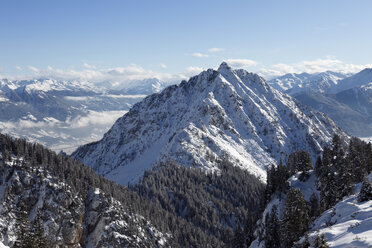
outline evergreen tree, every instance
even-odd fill
[[[301,247],[302,248],[308,248],[312,245],[311,244],[309,240],[309,236],[307,232],[305,234],[305,239],[302,244]]]
[[[341,200],[343,196],[346,196],[352,194],[354,187],[353,173],[351,164],[347,162],[346,158],[343,163],[344,164],[340,164],[338,168],[339,170],[337,174],[338,189],[339,197],[337,200]]]
[[[19,208],[17,212],[16,221],[16,230],[17,228],[16,234],[17,238],[15,242],[13,247],[16,248],[33,248],[33,238],[30,231],[30,225],[27,212],[25,209],[24,203],[22,201]]]
[[[362,181],[364,177],[368,174],[367,170],[368,166],[368,157],[365,152],[366,151],[366,147],[365,143],[360,140],[356,138],[351,138],[350,141],[348,149],[347,162],[352,168],[353,181],[356,183]]]
[[[287,165],[288,171],[290,176],[293,175],[298,172],[302,172],[302,180],[305,181],[306,179],[306,175],[309,170],[313,169],[312,160],[310,155],[307,151],[300,150],[291,154],[288,158]]]
[[[43,222],[42,222],[40,210],[38,208],[33,228],[33,233],[34,247],[42,248],[47,247],[47,242],[45,236],[44,238],[44,233]]]
[[[319,212],[319,201],[317,196],[314,192],[310,197],[309,202],[309,216],[313,219],[317,218],[318,217],[320,213]]]
[[[361,202],[365,201],[372,200],[372,184],[369,179],[370,178],[366,177],[365,178],[363,181],[362,186],[360,192],[358,196],[358,201]]]
[[[271,208],[271,212],[266,214],[265,221],[265,235],[264,237],[265,247],[277,248],[281,247],[281,238],[280,221],[278,217],[276,204]]]
[[[329,246],[325,238],[325,236],[323,232],[319,237],[319,235],[315,238],[313,246],[315,248],[329,248]]]
[[[324,211],[335,205],[339,197],[339,189],[337,181],[336,171],[332,161],[334,161],[333,155],[333,151],[327,147],[324,147],[322,158],[321,160],[317,160],[316,168],[316,172],[318,176],[318,190],[320,190],[320,212]]]
[[[288,192],[283,215],[283,221],[282,229],[283,227],[282,236],[283,240],[282,240],[284,247],[290,247],[307,231],[308,227],[309,219],[307,203],[306,202],[303,195],[299,189],[292,189]]]
[[[237,227],[234,233],[233,241],[231,245],[232,248],[243,248],[247,247],[246,243],[245,236],[244,232],[240,226],[238,227]]]

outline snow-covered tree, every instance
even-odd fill
[[[301,171],[304,174],[303,179],[307,178],[305,176],[306,172],[307,172],[313,168],[312,161],[310,154],[308,152],[301,150],[300,150],[290,154],[290,155],[287,162],[287,166],[289,174],[290,175],[292,175],[296,173]]]
[[[281,234],[280,221],[278,217],[277,209],[276,205],[274,205],[271,210],[271,212],[266,214],[265,221],[265,234],[264,238],[265,246],[266,247],[278,248],[281,247]]]
[[[358,196],[358,201],[361,202],[365,201],[372,200],[372,184],[367,176],[363,181],[362,186],[360,192]]]
[[[315,248],[329,248],[329,246],[325,238],[325,236],[326,235],[323,234],[319,235],[315,238],[313,246]]]
[[[283,214],[282,227],[282,244],[286,247],[292,247],[293,243],[299,240],[300,237],[304,235],[304,233],[308,230],[309,216],[308,211],[308,207],[303,195],[299,189],[291,189],[288,193]]]

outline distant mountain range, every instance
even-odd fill
[[[109,128],[117,118],[127,111],[132,105],[145,97],[146,95],[160,91],[165,86],[155,78],[142,81],[137,81],[125,88],[113,87],[107,83],[93,84],[89,82],[73,81],[61,81],[48,79],[12,81],[3,78],[0,82],[0,131],[19,137],[25,137],[29,140],[39,142],[57,151],[62,150],[70,152],[83,144],[100,138]]]
[[[298,74],[294,73],[290,73],[270,80],[269,83],[272,87],[278,90],[292,95],[299,92],[310,92],[327,93],[337,86],[338,82],[339,81],[346,78],[352,74],[345,74],[337,72],[327,71],[326,72],[310,74],[311,73],[302,73]]]
[[[301,102],[317,110],[324,112],[336,122],[339,126],[352,135],[360,137],[372,137],[372,69],[367,68],[354,75],[346,77],[348,75],[331,72],[327,72],[316,74],[288,74],[270,81],[272,86],[282,91],[292,95]]]

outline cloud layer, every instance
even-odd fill
[[[160,63],[158,69],[160,70],[149,70],[135,64],[124,67],[100,68],[94,65],[83,63],[80,69],[58,69],[48,66],[45,68],[40,68],[30,65],[27,67],[30,74],[29,76],[23,76],[13,77],[3,76],[1,77],[12,79],[30,79],[47,78],[70,81],[74,80],[87,81],[98,84],[107,83],[118,88],[125,88],[126,86],[133,85],[137,82],[147,79],[151,79],[155,78],[165,83],[177,83],[199,73],[207,68],[203,66],[192,66],[186,67],[183,71],[176,73],[167,73],[167,65]],[[267,79],[289,73],[299,73],[303,72],[312,73],[323,72],[328,70],[346,73],[355,73],[367,67],[372,68],[372,64],[353,64],[344,62],[335,58],[328,58],[312,60],[307,60],[289,64],[281,63],[266,66],[256,61],[245,58],[235,59],[237,58],[229,58],[227,59],[219,59],[225,61],[234,68],[243,68],[258,73]],[[208,50],[218,51],[221,48],[212,48]],[[22,68],[22,73],[26,70]],[[214,66],[217,68],[218,64]]]
[[[258,73],[268,78],[282,75],[288,73],[300,73],[304,72],[309,73],[315,73],[327,71],[335,71],[345,73],[356,73],[366,68],[371,68],[372,64],[354,64],[346,63],[340,60],[333,58],[327,58],[323,59],[319,59],[307,61],[301,61],[296,63],[288,64],[279,63],[281,64],[275,64],[269,67],[264,67],[259,69]]]

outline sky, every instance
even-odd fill
[[[372,1],[328,0],[297,1],[281,0],[235,0],[228,1],[212,0],[185,1],[163,0],[152,1],[136,0],[66,0],[62,1],[38,0],[0,0],[0,78],[54,77],[64,79],[72,79],[76,78],[95,81],[110,80],[127,81],[155,77],[165,81],[176,81],[182,78],[186,78],[208,68],[217,68],[222,61],[227,61],[231,66],[258,73],[268,78],[290,72],[318,72],[328,70],[356,72],[366,67],[372,67],[372,14]]]

